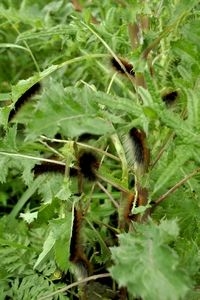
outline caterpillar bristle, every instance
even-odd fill
[[[129,193],[131,194],[127,195],[127,199],[126,204],[124,207],[124,209],[123,216],[126,223],[128,223],[132,220],[132,216],[131,213],[135,197],[135,194],[133,193]]]
[[[134,77],[135,75],[135,73],[133,69],[133,65],[126,60],[122,58],[117,57],[121,63],[120,65],[119,63],[113,56],[111,59],[111,63],[113,67],[117,72],[123,74],[127,74],[125,73],[129,74],[129,75]]]
[[[91,181],[95,181],[96,179],[96,172],[98,169],[99,168],[99,164],[97,156],[93,152],[85,151],[84,152],[80,152],[78,159],[78,166],[81,174],[87,179]]]
[[[137,195],[136,207],[143,206],[147,205],[148,201],[148,192],[147,188],[143,187],[139,185],[137,185],[138,197]]]
[[[41,84],[38,82],[36,83],[26,91],[22,94],[16,102],[14,108],[12,109],[11,110],[8,117],[8,122],[12,121],[12,120],[20,109],[26,102],[30,100],[30,98],[40,91],[41,87]]]
[[[127,160],[129,165],[134,168],[135,172],[141,175],[148,169],[150,157],[149,150],[146,145],[146,135],[144,131],[133,127],[129,132],[124,141],[125,151],[127,156]]]

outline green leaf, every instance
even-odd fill
[[[39,176],[39,178],[43,178],[43,184],[39,186],[38,191],[38,193],[42,196],[42,200],[45,204],[47,203],[51,203],[54,198],[58,193],[62,192],[63,176],[62,174],[44,174],[41,176]]]
[[[162,187],[166,185],[166,184],[171,178],[174,175],[178,172],[180,172],[180,167],[187,161],[188,161],[191,156],[193,150],[188,147],[184,146],[180,146],[176,148],[176,156],[168,166],[164,169],[162,174],[160,174],[158,179],[155,183],[154,188],[152,195],[153,195],[159,191]]]
[[[56,195],[56,197],[60,199],[61,200],[65,200],[65,201],[69,199],[72,194],[71,189],[71,181],[67,178],[65,178],[63,184],[61,188]]]
[[[189,89],[188,89],[184,92],[186,92],[188,101],[187,100],[188,112],[188,116],[187,123],[190,125],[188,126],[192,126],[196,129],[199,130],[200,128],[200,106],[198,98],[198,95],[196,91]]]
[[[36,218],[37,220],[37,214],[39,213],[35,212],[32,213],[28,211],[25,213],[20,213],[20,217],[24,219],[28,224],[31,224]]]
[[[56,240],[54,235],[52,231],[50,231],[43,245],[43,250],[40,254],[35,264],[34,265],[34,269],[36,269],[39,265],[42,262],[46,259],[47,259],[48,256],[54,245]]]
[[[144,206],[140,205],[142,206],[136,207],[134,207],[133,212],[133,214],[139,214],[144,213],[147,209],[151,207],[150,205]]]
[[[41,177],[37,177],[32,184],[24,193],[18,201],[16,205],[14,207],[10,214],[10,217],[11,219],[16,218],[16,217],[22,208],[30,198],[36,191],[39,187],[43,183],[45,178]]]
[[[9,157],[4,156],[0,158],[0,171],[1,169],[0,176],[0,182],[2,183],[6,182],[6,180],[8,173],[8,162],[10,161]]]
[[[143,102],[144,106],[150,106],[150,108],[153,103],[153,100],[149,91],[146,89],[142,87],[139,87],[138,90],[139,95],[140,95]]]
[[[166,244],[170,241],[174,240],[177,236],[178,230],[177,225],[175,221],[161,221],[160,225],[156,225],[152,221],[147,224],[142,225],[138,224],[135,225],[136,233],[119,234],[119,246],[111,248],[112,257],[114,264],[110,269],[110,272],[114,279],[116,279],[120,286],[126,286],[133,297],[140,297],[145,300],[153,300],[157,299],[168,300],[176,300],[184,298],[189,289],[188,285],[190,281],[186,274],[179,266],[179,258],[176,252]]]
[[[65,271],[69,268],[70,264],[69,265],[70,245],[71,236],[73,221],[73,214],[69,212],[68,212],[65,217],[65,218],[50,221],[50,227],[52,228],[52,232],[55,240],[54,251],[55,259],[57,264],[61,270]]]
[[[65,136],[74,137],[86,132],[103,135],[110,132],[111,130],[108,120],[103,119],[99,111],[98,104],[93,99],[93,94],[95,93],[88,92],[87,88],[82,89],[72,88],[68,88],[64,89],[62,85],[55,82],[52,82],[51,86],[42,98],[37,107],[34,116],[28,124],[28,136],[32,138],[42,134],[52,137],[59,131]]]

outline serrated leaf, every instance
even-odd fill
[[[168,110],[163,110],[159,109],[161,110],[157,110],[157,113],[163,123],[170,128],[172,128],[176,134],[182,138],[188,138],[189,136],[191,143],[196,140],[197,140],[197,136],[196,135],[193,131],[192,127],[187,125],[184,120],[180,118],[180,116],[174,114]]]
[[[108,121],[102,118],[99,112],[98,105],[93,99],[91,92],[88,92],[87,89],[69,88],[64,89],[63,85],[54,82],[48,91],[43,96],[36,109],[35,115],[28,124],[29,138],[43,134],[52,137],[56,134],[58,130],[65,136],[69,136],[71,137],[79,135],[86,132],[103,135],[111,131],[111,128]],[[49,122],[46,122],[47,118]]]
[[[171,177],[179,171],[180,173],[180,167],[187,161],[188,161],[191,156],[192,152],[192,148],[190,152],[190,149],[188,145],[188,147],[184,146],[180,146],[179,149],[177,146],[176,152],[176,156],[174,160],[165,168],[163,172],[155,183],[154,188],[152,195],[153,195],[159,191],[170,179]]]
[[[142,225],[137,224],[135,228],[137,232],[133,233],[123,234],[119,235],[119,242],[120,246],[111,248],[112,258],[115,264],[110,269],[111,274],[115,280],[116,279],[120,286],[125,286],[134,297],[140,297],[144,300],[153,300],[157,299],[168,300],[178,300],[183,298],[189,289],[187,283],[189,279],[179,267],[179,259],[177,253],[167,245],[169,235],[175,239],[177,235],[177,226],[175,222],[167,221],[162,225],[163,220],[160,225],[156,225],[152,222]],[[170,229],[171,225],[174,229]]]
[[[16,217],[22,208],[30,198],[42,184],[44,182],[44,178],[40,177],[39,177],[34,180],[34,181],[30,186],[24,193],[18,201],[16,205],[14,207],[10,214],[10,216],[13,220]]]
[[[8,174],[8,164],[10,159],[8,158],[10,157],[1,156],[0,161],[0,171],[1,169],[0,176],[0,182],[2,183],[6,182],[6,178]]]
[[[72,193],[71,188],[70,190],[71,186],[71,181],[66,178],[63,183],[62,187],[61,188],[56,195],[57,198],[61,200],[65,200],[65,201],[69,199]]]
[[[40,254],[33,268],[36,269],[42,261],[44,261],[48,256],[54,245],[56,240],[54,235],[52,231],[50,231],[43,245],[43,250]]]
[[[150,93],[149,92],[149,91],[141,86],[141,87],[138,88],[138,92],[141,97],[142,100],[145,106],[151,106],[153,104],[153,100]]]
[[[179,233],[179,229],[178,224],[176,219],[173,219],[169,221],[167,220],[162,220],[160,224],[159,223],[160,239],[162,242],[166,242],[168,243],[172,241],[176,238],[178,237]]]
[[[8,128],[5,138],[3,140],[3,145],[2,150],[15,151],[19,150],[18,149],[16,143],[17,127],[16,125],[12,126],[14,127]]]
[[[133,212],[131,213],[136,214],[144,213],[147,209],[151,207],[150,205],[144,206],[140,205],[142,206],[136,207],[133,208]]]
[[[196,91],[190,90],[192,89],[188,89],[185,91],[187,95],[187,100],[188,114],[188,118],[186,122],[190,125],[188,126],[192,126],[196,129],[199,130],[200,126],[200,106],[198,96],[195,92]]]
[[[55,241],[54,251],[55,259],[57,264],[61,270],[66,271],[69,267],[69,266],[70,244],[73,221],[73,214],[69,212],[64,219],[59,219],[50,221],[50,225]]]
[[[39,176],[43,178],[44,182],[38,189],[39,194],[42,195],[42,201],[45,203],[51,203],[57,193],[59,193],[60,190],[63,182],[63,175],[61,174],[43,174],[43,176]]]
[[[66,241],[66,240],[62,238],[63,239],[59,239],[55,242],[54,251],[55,259],[58,266],[62,271],[67,271],[67,268],[68,270],[70,266],[69,261],[69,254],[70,240]]]
[[[58,199],[54,200],[49,204],[45,204],[41,205],[39,210],[38,212],[38,216],[37,221],[41,223],[46,223],[54,217],[58,215],[57,214],[59,210],[60,204]]]
[[[28,224],[31,224],[36,218],[37,220],[37,216],[38,212],[34,212],[32,213],[28,211],[29,212],[24,213],[20,213],[20,217],[24,219]]]

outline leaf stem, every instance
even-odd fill
[[[104,274],[93,275],[89,277],[87,277],[79,281],[73,283],[52,293],[42,297],[38,298],[38,300],[42,300],[50,298],[55,295],[59,293],[62,293],[70,289],[79,285],[93,280],[97,280],[97,279],[110,277],[112,276],[108,273],[102,273]]]
[[[112,196],[103,185],[99,182],[97,182],[97,184],[100,188],[108,197],[113,204],[115,208],[119,209],[119,203],[118,205],[117,200],[116,202]]]
[[[48,162],[61,165],[65,165],[65,163],[64,162],[50,159],[43,158],[41,157],[37,157],[29,155],[17,153],[8,152],[0,151],[1,156],[2,155],[14,157],[28,158],[29,159],[40,161]]]
[[[192,172],[185,177],[174,185],[174,186],[161,196],[156,200],[154,206],[152,207],[153,211],[157,205],[158,205],[166,199],[170,194],[174,192],[182,185],[191,178],[198,174],[199,172],[200,174],[200,168],[198,168]]]
[[[88,144],[80,143],[81,142],[76,142],[76,144],[82,147],[90,149],[100,153],[113,159],[113,160],[120,161],[120,159],[112,154],[105,151],[101,149],[95,147]],[[52,138],[49,138],[45,136],[41,135],[40,137],[43,139],[53,142],[62,143],[70,143],[73,141],[69,140],[64,140]]]

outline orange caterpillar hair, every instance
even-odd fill
[[[126,194],[124,195],[125,199],[125,203],[123,209],[123,218],[122,223],[124,227],[128,225],[130,225],[131,221],[135,221],[138,222],[142,221],[147,217],[148,211],[148,210],[143,214],[132,214],[132,210],[135,199],[135,193],[131,192],[128,194]],[[148,193],[147,189],[142,187],[137,184],[137,198],[135,203],[135,207],[144,206],[146,206],[148,202]]]

